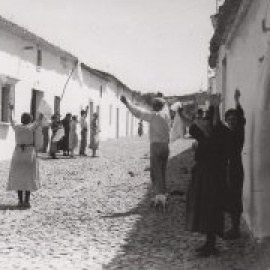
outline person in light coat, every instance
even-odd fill
[[[13,129],[15,133],[15,137],[16,145],[13,154],[11,162],[7,187],[7,191],[17,191],[18,195],[18,206],[30,208],[30,193],[39,189],[40,187],[39,173],[37,157],[36,151],[34,143],[34,132],[42,123],[43,116],[44,115],[40,114],[38,119],[33,123],[31,123],[31,115],[28,113],[23,113],[21,116],[21,124],[16,124],[13,119],[12,112],[13,114],[13,105],[9,104],[10,112],[10,122]]]

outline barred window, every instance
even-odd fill
[[[13,104],[14,106],[15,98],[15,89],[13,85],[8,84],[1,86],[1,122],[9,122],[10,111],[9,108],[9,103]]]
[[[102,99],[103,93],[103,88],[101,84],[100,89],[100,96]]]

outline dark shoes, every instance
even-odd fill
[[[24,208],[24,203],[22,202],[18,202],[18,203],[17,207],[20,208]]]
[[[29,202],[19,202],[18,204],[18,208],[23,209],[27,209],[31,208],[31,206]]]
[[[241,237],[240,232],[241,231],[237,230],[230,229],[230,230],[226,232],[223,238],[225,240],[235,240],[240,238]]]
[[[31,208],[30,202],[25,202],[24,204],[25,208]]]
[[[196,249],[195,251],[197,252],[197,256],[202,258],[206,258],[212,256],[217,256],[219,255],[219,251],[215,246],[207,244],[204,244],[203,246]]]

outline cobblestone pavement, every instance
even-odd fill
[[[157,211],[149,206],[151,196],[149,174],[149,145],[146,138],[134,138],[107,141],[101,144],[100,156],[96,158],[87,157],[72,159],[61,157],[56,160],[48,159],[45,155],[40,157],[40,169],[43,188],[32,195],[32,208],[28,210],[17,210],[16,205],[17,199],[14,193],[5,191],[6,182],[8,174],[9,162],[0,163],[1,190],[0,197],[0,269],[67,269],[77,270],[114,269],[140,270],[145,269],[169,270],[184,269],[241,270],[270,269],[270,246],[268,242],[257,244],[252,240],[243,223],[243,234],[240,240],[233,242],[223,242],[220,238],[218,243],[221,253],[219,257],[212,257],[205,259],[197,258],[194,250],[204,239],[199,235],[190,233],[185,231],[185,197],[175,193],[170,198],[168,211],[164,212]],[[169,162],[168,179],[168,186],[170,191],[185,191],[190,178],[190,170],[193,158],[191,150],[187,150],[190,145],[190,141],[181,141],[174,144]]]

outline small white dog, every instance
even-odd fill
[[[162,208],[164,212],[165,212],[168,206],[168,193],[164,194],[158,194],[153,198],[151,200],[153,206],[158,209],[158,210]]]

